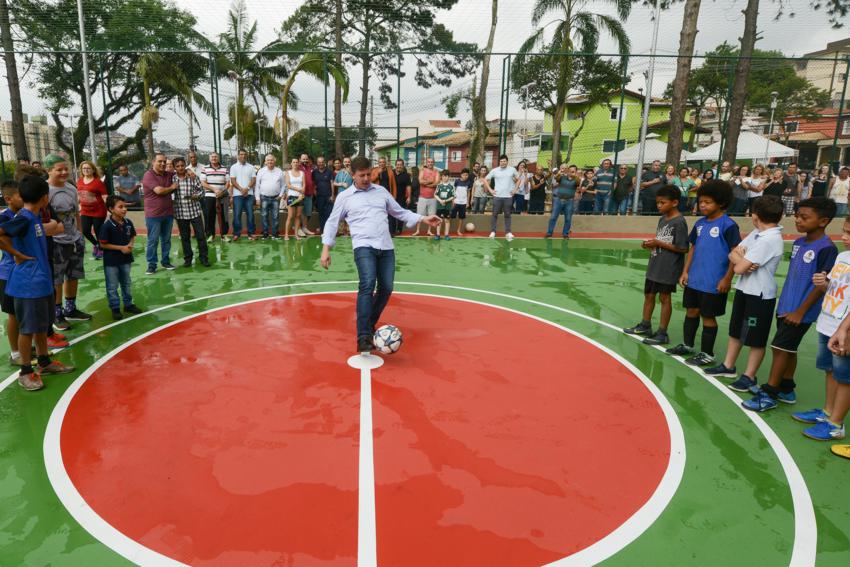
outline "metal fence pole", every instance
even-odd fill
[[[106,90],[107,86],[104,72],[103,57],[99,59],[99,70],[101,78],[101,90],[103,109],[105,137],[106,151],[105,155],[106,165],[106,184],[110,193],[114,192],[112,169],[112,158],[110,137],[109,128],[109,121],[107,109]]]
[[[209,76],[211,92],[211,96],[210,100],[211,106],[212,131],[213,141],[213,148],[218,153],[216,129],[216,116],[217,112],[216,107],[215,84],[214,77],[214,69],[213,56],[212,52],[209,52]]]
[[[322,154],[328,154],[327,138],[328,134],[328,94],[329,78],[327,62],[327,52],[323,52],[323,69],[325,85],[324,94],[324,129],[322,141]]]
[[[502,142],[502,147],[501,154],[507,154],[507,144],[509,124],[509,109],[511,86],[511,63],[512,55],[507,55],[507,83],[504,96],[505,96],[505,113],[504,122],[505,120],[504,138]]]
[[[215,146],[220,157],[223,161],[223,147],[222,136],[223,136],[220,112],[220,94],[218,82],[217,63],[214,57],[213,59],[212,63],[213,79],[215,87],[214,94],[215,92],[215,112],[216,134]]]
[[[506,66],[507,56],[502,61],[501,85],[500,90],[500,101],[499,124],[499,147],[501,147],[501,143],[505,126],[503,119],[504,111],[504,95],[506,72]],[[486,140],[485,138],[483,146],[486,151]],[[484,88],[486,91],[486,86]]]
[[[623,68],[621,76],[621,82],[620,97],[618,115],[617,134],[616,134],[614,158],[614,169],[616,174],[618,163],[618,158],[620,151],[620,141],[622,129],[622,119],[624,103],[624,98],[628,65],[628,57],[623,62]]]
[[[839,135],[842,129],[843,113],[846,97],[848,81],[848,77],[850,77],[850,57],[845,57],[845,75],[837,118],[831,153],[831,157],[830,172],[833,172],[833,167],[840,168],[840,158],[837,154],[837,144]]]
[[[397,76],[397,85],[396,89],[397,93],[397,123],[396,128],[397,132],[396,149],[396,159],[401,158],[401,149],[400,126],[401,116],[400,112],[401,96],[401,73],[402,57],[400,51],[397,56],[397,67],[398,71]]]
[[[4,154],[3,149],[4,142],[2,141],[2,137],[0,137],[0,181],[5,181],[7,177]]]
[[[736,66],[731,65],[731,59],[726,59],[728,65],[729,63],[729,73],[727,95],[727,102],[722,121],[721,119],[719,109],[718,110],[718,129],[720,132],[720,142],[718,160],[718,166],[717,173],[720,174],[720,167],[723,161],[723,154],[726,138],[726,134],[728,130],[728,120],[729,108],[731,104],[732,92],[734,80],[734,70]]]

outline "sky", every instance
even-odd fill
[[[786,13],[779,19],[775,18],[778,2],[763,2],[758,26],[762,37],[756,46],[761,49],[782,51],[788,56],[798,56],[824,48],[828,42],[850,37],[850,25],[840,30],[831,28],[824,13],[812,10],[809,0],[785,0]],[[736,45],[742,31],[745,0],[702,0],[695,53],[706,53],[725,40]],[[490,25],[490,0],[459,0],[453,9],[440,13],[439,21],[451,29],[458,40],[485,45]],[[530,0],[504,0],[500,3],[494,52],[514,52],[532,32],[530,13],[534,2]],[[402,81],[402,123],[425,118],[445,118],[445,112],[441,100],[447,93],[471,85],[472,77],[457,80],[449,89],[422,90],[409,78]],[[297,0],[246,0],[249,18],[258,22],[259,46],[275,39],[280,23],[302,3]],[[195,15],[200,30],[213,37],[224,31],[231,0],[181,0],[176,4]],[[320,84],[307,77],[296,81],[294,89],[302,100],[301,108],[293,115],[302,127],[324,124],[324,92]],[[648,55],[651,49],[653,8],[635,3],[626,24],[634,55]],[[677,54],[682,18],[682,3],[661,12],[657,53],[664,55]],[[180,146],[187,146],[186,124],[175,112],[165,108],[155,136]],[[488,117],[498,117],[501,76],[501,57],[493,57],[488,88]],[[652,93],[659,96],[675,73],[675,58],[657,59]],[[344,123],[355,124],[358,116],[358,73],[352,73],[351,98],[343,109]],[[644,88],[648,58],[633,57],[630,69],[633,73],[630,88]],[[395,126],[396,111],[383,108],[376,95],[374,114],[376,126]],[[32,88],[23,92],[25,112],[37,115],[43,108]],[[588,0],[584,9],[614,14],[613,3]],[[211,145],[209,125],[202,120],[198,145],[203,148]],[[231,83],[220,81],[223,108],[235,90]],[[599,53],[615,53],[614,42],[603,34],[600,43]],[[513,118],[523,117],[524,109],[513,97],[509,112]],[[8,97],[2,96],[0,100],[0,118],[9,119]],[[0,92],[6,93],[5,71],[0,71]],[[463,108],[458,118],[468,120],[468,111]],[[539,118],[541,114],[529,109],[529,118]],[[278,109],[271,108],[270,115]]]

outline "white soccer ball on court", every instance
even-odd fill
[[[375,331],[373,343],[376,349],[383,354],[392,354],[398,351],[402,345],[403,339],[402,332],[396,326],[390,325],[383,325]]]

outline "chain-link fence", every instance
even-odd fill
[[[121,164],[140,177],[154,152],[184,156],[193,150],[202,164],[216,151],[225,165],[234,162],[238,148],[247,149],[251,163],[260,164],[267,153],[283,163],[302,154],[331,158],[358,154],[404,160],[407,167],[420,167],[428,157],[455,177],[478,160],[491,169],[505,153],[512,165],[526,160],[531,171],[547,171],[562,162],[596,170],[606,158],[635,177],[638,164],[658,162],[661,175],[693,196],[695,185],[708,175],[739,177],[741,165],[749,167],[741,177],[752,177],[752,167],[797,164],[808,176],[805,191],[819,193],[818,167],[829,177],[850,162],[850,114],[847,109],[849,58],[840,54],[818,59],[751,58],[738,139],[729,140],[738,56],[719,54],[691,58],[687,89],[676,84],[678,57],[526,54],[492,54],[487,85],[481,89],[482,53],[370,53],[382,62],[364,72],[362,53],[264,51],[260,52],[142,52],[93,50],[88,54],[92,139],[79,51],[15,52],[20,70],[26,149],[22,152],[13,139],[11,95],[0,98],[0,149],[3,153],[3,175],[10,175],[19,157],[37,161],[50,153],[63,152],[77,163],[94,155],[110,184]],[[670,121],[676,89],[684,93],[685,116],[679,125]],[[417,73],[430,58],[446,59],[444,76]],[[683,140],[678,160],[671,157],[667,141],[679,131]],[[482,132],[472,112],[482,92],[486,97]],[[9,93],[4,76],[0,92]],[[688,182],[680,166],[688,166]]]

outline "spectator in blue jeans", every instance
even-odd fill
[[[162,267],[168,270],[176,269],[169,260],[173,222],[173,200],[171,194],[179,187],[172,173],[166,172],[166,165],[167,157],[163,154],[159,153],[154,156],[153,167],[144,174],[142,183],[143,187],[145,220],[148,236],[146,251],[147,268],[146,274],[151,275],[156,273],[158,260],[156,247],[161,246],[162,260]]]
[[[233,188],[232,200],[233,206],[233,242],[239,241],[242,231],[242,218],[243,212],[247,218],[248,240],[255,241],[254,194],[253,188],[255,184],[256,171],[253,165],[247,162],[247,152],[241,148],[238,153],[237,162],[231,166],[229,173],[231,184]]]
[[[390,298],[393,288],[395,265],[394,246],[387,221],[388,214],[402,221],[410,228],[423,221],[433,227],[439,227],[441,220],[435,215],[424,217],[400,206],[390,192],[370,181],[371,163],[369,159],[360,156],[351,161],[354,183],[352,187],[338,195],[322,235],[323,249],[321,256],[321,266],[327,270],[331,265],[330,249],[335,245],[339,224],[342,220],[346,220],[349,226],[359,282],[356,306],[357,351],[362,353],[372,351],[375,327]]]
[[[255,197],[261,208],[262,238],[266,239],[270,238],[279,239],[279,216],[280,202],[285,194],[284,175],[282,170],[276,166],[276,157],[269,153],[265,158],[265,166],[257,172],[255,186]]]
[[[628,175],[628,165],[619,165],[618,172],[614,184],[609,211],[619,216],[628,214],[629,205],[633,197],[634,185],[635,180],[633,176]]]
[[[569,238],[571,227],[572,217],[575,210],[575,200],[577,188],[581,178],[575,165],[561,164],[558,172],[554,175],[553,196],[553,205],[548,227],[545,237],[551,237],[560,215],[563,214],[565,219],[562,234],[563,238]]]
[[[121,305],[123,298],[124,312],[130,314],[138,314],[142,312],[133,302],[131,287],[130,267],[133,261],[133,246],[136,234],[132,221],[126,217],[127,209],[127,203],[125,197],[118,195],[111,195],[107,197],[106,204],[110,216],[101,227],[98,236],[103,253],[103,263],[108,303],[114,320],[122,320]],[[121,290],[121,299],[118,292],[119,285]]]
[[[604,214],[609,211],[611,196],[615,179],[615,174],[612,163],[610,159],[604,159],[601,164],[600,168],[596,170],[594,179],[595,183],[595,193],[594,214]]]

